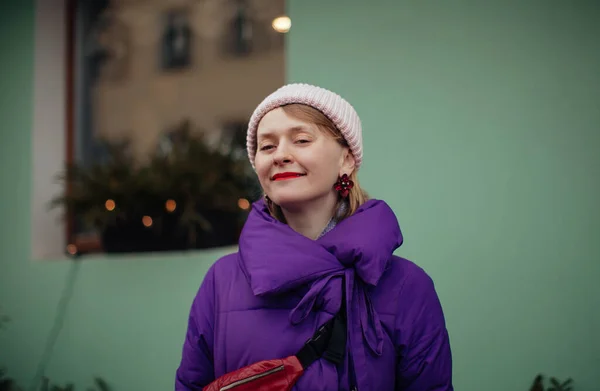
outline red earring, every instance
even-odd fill
[[[350,180],[347,174],[343,174],[338,180],[335,184],[334,189],[339,192],[342,197],[345,198],[348,196],[350,189],[352,189],[354,184],[352,180]]]

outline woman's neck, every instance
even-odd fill
[[[305,205],[301,208],[287,209],[282,208],[282,211],[288,225],[295,231],[311,239],[316,240],[327,226],[336,211],[337,199],[335,195],[326,199],[327,200],[320,199],[313,202],[309,205]]]

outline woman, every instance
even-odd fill
[[[404,241],[395,215],[385,202],[367,198],[360,186],[356,175],[363,158],[361,122],[353,107],[337,94],[319,87],[303,84],[289,84],[272,93],[256,109],[249,122],[247,138],[248,154],[266,196],[254,204],[239,240],[239,252],[221,258],[209,270],[192,304],[182,358],[176,377],[176,390],[201,390],[216,379],[220,381],[233,373],[239,380],[240,367],[263,365],[263,361],[295,356],[322,325],[331,325],[334,319],[343,319],[343,326],[326,329],[343,330],[342,349],[337,361],[323,352],[305,365],[302,373],[295,381],[295,390],[411,390],[452,390],[451,352],[443,312],[431,279],[422,269],[409,261],[392,254]],[[235,385],[258,377],[246,376],[242,381],[223,388],[236,391]]]

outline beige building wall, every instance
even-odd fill
[[[271,20],[284,14],[286,4],[280,0],[255,0],[250,2],[252,14],[262,28],[261,46],[271,46],[270,50],[236,58],[222,54],[222,42],[235,11],[233,2],[221,0],[188,1],[182,0],[121,0],[109,11],[119,23],[102,36],[115,57],[103,69],[101,80],[94,92],[94,111],[97,136],[110,139],[132,138],[135,155],[142,158],[155,148],[161,133],[186,118],[213,135],[218,135],[223,124],[232,121],[246,122],[260,100],[284,83],[285,77],[283,38],[271,28]],[[189,68],[175,71],[163,71],[160,66],[160,52],[164,11],[179,7],[188,13],[193,36],[192,63]]]

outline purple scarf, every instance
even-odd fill
[[[290,323],[297,324],[307,318],[319,298],[341,305],[342,295],[342,277],[345,277],[346,306],[348,314],[348,329],[352,350],[355,372],[359,372],[366,367],[366,354],[362,346],[366,345],[374,355],[381,355],[383,346],[383,331],[380,320],[371,303],[367,291],[370,287],[376,287],[391,259],[394,251],[401,245],[403,240],[397,220],[392,210],[384,201],[370,199],[351,216],[339,222],[315,241],[303,236],[269,215],[263,200],[254,203],[239,242],[240,265],[255,295],[260,296],[280,295],[303,286],[311,286],[307,293],[289,315]]]

